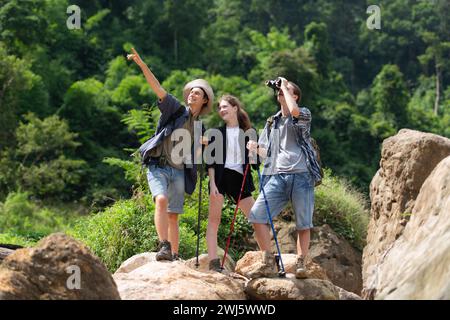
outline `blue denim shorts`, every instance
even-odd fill
[[[165,195],[168,199],[168,212],[173,213],[183,213],[185,187],[184,176],[184,170],[176,169],[168,165],[163,167],[155,165],[149,165],[148,167],[147,176],[148,184],[154,200],[157,195]]]
[[[305,230],[313,227],[312,219],[314,208],[314,180],[312,176],[309,172],[290,174],[282,173],[264,177],[269,180],[264,185],[264,189],[270,211],[270,214],[272,219],[280,213],[289,201],[291,201],[296,220],[296,226],[297,230]],[[249,219],[249,223],[260,223],[269,224],[268,214],[263,193],[261,191],[258,197],[250,212]]]

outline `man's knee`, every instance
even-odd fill
[[[170,223],[177,223],[178,221],[178,217],[179,215],[175,213],[168,213],[168,219]]]
[[[168,197],[165,195],[160,194],[162,195],[157,195],[155,198],[155,205],[160,207],[163,206],[167,206],[168,202]]]

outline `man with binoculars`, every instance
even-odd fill
[[[276,217],[290,200],[292,204],[292,209],[295,215],[297,234],[297,261],[296,278],[307,278],[305,259],[308,253],[310,240],[310,230],[313,226],[312,219],[314,208],[314,190],[315,182],[321,179],[316,154],[311,144],[310,137],[311,113],[308,108],[298,106],[301,99],[301,90],[297,84],[280,77],[275,80],[267,81],[266,85],[273,88],[277,94],[277,99],[280,109],[276,114],[269,118],[258,142],[249,141],[246,148],[256,153],[265,160],[261,183],[265,192],[260,193],[249,215],[249,222],[254,225],[256,235],[261,242],[261,249],[266,257],[271,255],[269,224],[270,220],[267,216]],[[274,259],[263,259],[267,261],[274,261]]]

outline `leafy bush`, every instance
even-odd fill
[[[58,231],[63,231],[67,229],[70,223],[72,217],[64,214],[57,213],[48,208],[42,207],[31,201],[28,193],[18,192],[13,192],[8,195],[3,203],[0,203],[0,233],[8,233],[19,236],[31,241],[35,241],[51,233]]]
[[[316,188],[315,193],[315,203],[314,224],[319,225],[326,224],[330,225],[332,229],[345,238],[357,249],[362,250],[365,244],[366,235],[369,218],[367,207],[367,201],[362,194],[352,189],[348,183],[341,179],[331,175],[331,170],[327,169],[325,175],[322,185]]]
[[[154,204],[150,195],[143,196],[141,195],[128,200],[123,200],[117,201],[114,205],[99,213],[80,219],[69,233],[76,238],[82,241],[91,248],[95,254],[101,258],[110,271],[115,271],[123,261],[136,254],[151,251],[156,251],[158,243],[157,233],[154,224]],[[197,236],[192,225],[194,210],[186,210],[188,211],[180,220],[180,255],[184,258],[189,258],[195,255]],[[200,251],[204,251],[205,246],[203,240]]]
[[[9,233],[0,233],[0,244],[12,244],[19,245],[25,247],[29,247],[34,245],[35,241],[26,238],[15,234]]]
[[[99,213],[86,217],[80,219],[69,233],[69,234],[82,241],[98,256],[102,259],[110,271],[114,271],[124,261],[133,255],[145,251],[152,251],[156,248],[157,242],[156,231],[153,224],[153,207],[148,203],[138,203],[133,200],[120,200],[110,207]]]

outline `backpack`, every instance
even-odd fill
[[[320,174],[321,179],[315,182],[315,187],[321,185],[324,174],[321,161],[320,153],[320,149],[318,145],[316,140],[314,138],[310,137],[311,144],[314,149],[316,156],[317,163],[319,164]],[[268,140],[270,136],[270,132],[273,124],[273,116],[272,116],[267,119],[268,130],[267,133]]]

